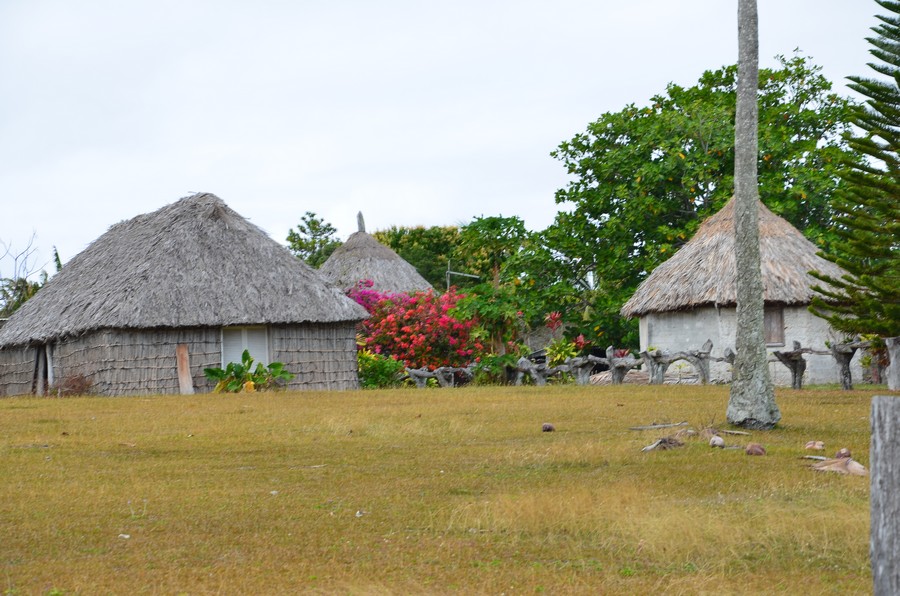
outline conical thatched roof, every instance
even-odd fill
[[[640,316],[650,312],[663,312],[690,309],[707,305],[732,306],[736,305],[736,269],[734,251],[734,199],[731,199],[719,212],[702,223],[694,237],[669,259],[658,267],[639,286],[632,297],[621,309],[621,315],[628,317]],[[809,304],[813,296],[812,285],[821,283],[807,273],[812,270],[838,278],[845,273],[838,266],[817,256],[817,247],[786,221],[773,213],[759,202],[760,250],[764,299],[767,303],[796,304]]]
[[[359,230],[351,235],[346,242],[336,249],[328,259],[321,266],[319,270],[335,287],[343,289],[351,288],[361,280],[372,280],[374,290],[390,293],[424,291],[433,288],[411,265],[390,248],[382,244],[366,232],[360,214],[359,219]]]
[[[0,329],[0,346],[43,342],[103,328],[166,328],[314,322],[321,323],[363,320],[367,315],[363,308],[326,283],[318,273],[211,194],[196,194],[144,215],[116,224],[70,261]]]

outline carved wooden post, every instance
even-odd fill
[[[649,372],[649,384],[664,384],[665,374],[669,366],[674,360],[667,358],[667,354],[658,350],[653,350],[651,353],[645,350],[639,353],[644,364],[646,364]]]
[[[694,350],[683,353],[683,359],[688,360],[694,367],[698,374],[701,384],[708,384],[710,375],[710,361],[713,344],[711,340],[707,339],[700,350]],[[728,351],[726,349],[726,359]]]
[[[606,351],[606,357],[610,367],[611,379],[613,385],[622,384],[627,372],[642,362],[631,356],[624,358],[618,358],[614,357],[615,350],[613,346],[609,346]]]
[[[710,375],[710,356],[713,345],[711,339],[707,339],[699,351],[694,353],[697,359],[695,366],[697,368],[700,378],[701,384],[708,384]]]
[[[723,360],[729,364],[734,365],[736,357],[736,353],[730,348],[725,348],[723,355]]]
[[[428,371],[427,367],[423,367],[419,369],[406,369],[409,376],[416,384],[417,388],[425,388],[427,385],[427,380],[434,377],[434,373]]]
[[[517,370],[516,385],[521,385],[524,374],[529,374],[534,381],[536,385],[541,386],[546,385],[546,377],[540,374],[535,364],[526,358],[523,357],[518,360],[517,365]]]
[[[858,346],[851,344],[835,344],[831,346],[831,352],[839,366],[839,370],[840,382],[843,390],[852,390],[852,381],[850,367],[850,363],[856,351]]]
[[[594,367],[594,363],[587,357],[573,357],[568,360],[567,363],[570,372],[573,374],[578,385],[586,385],[590,383],[590,379],[591,373]]]
[[[440,387],[450,387],[454,386],[454,370],[449,367],[440,367],[434,370],[434,375],[437,380]]]
[[[870,457],[871,472],[870,489],[871,515],[870,554],[875,596],[893,596],[900,593],[900,398],[893,396],[875,396],[872,401],[872,427]]]
[[[803,357],[803,352],[801,345],[798,341],[793,341],[793,351],[787,352],[774,351],[773,353],[779,361],[783,363],[791,372],[792,378],[792,388],[797,390],[802,389],[802,378],[807,366],[805,359]]]
[[[896,391],[900,390],[900,337],[894,337],[892,338],[886,338],[885,342],[890,362],[889,366],[886,371],[887,382],[889,390]]]

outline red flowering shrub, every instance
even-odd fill
[[[370,279],[358,281],[354,287],[347,290],[346,294],[351,298],[361,305],[362,305],[371,315],[377,303],[385,299],[391,298],[392,294],[380,292],[372,289],[374,282]]]
[[[431,290],[410,295],[402,294],[381,294],[370,289],[372,285],[362,282],[347,294],[368,309],[371,317],[360,324],[361,345],[377,354],[388,355],[412,368],[426,367],[433,369],[442,366],[466,366],[482,353],[484,346],[471,335],[475,324],[474,320],[459,320],[448,314],[464,296],[452,290],[437,296]]]

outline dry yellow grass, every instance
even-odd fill
[[[868,593],[871,581],[868,559],[868,479],[812,472],[800,457],[806,440],[823,439],[829,453],[848,446],[859,462],[868,465],[870,391],[781,391],[777,398],[785,418],[777,430],[752,434],[769,451],[766,457],[747,457],[739,450],[714,450],[698,439],[672,451],[640,452],[667,431],[630,431],[629,426],[687,420],[695,428],[724,422],[726,387],[562,387],[548,387],[132,398],[0,399],[0,582],[6,594],[515,593],[822,593]],[[557,432],[541,433],[542,422],[553,422]],[[747,443],[748,437],[727,437],[729,443]]]

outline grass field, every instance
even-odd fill
[[[769,451],[765,457],[748,457],[740,450],[714,450],[698,438],[675,450],[642,453],[640,449],[668,431],[629,431],[630,426],[687,420],[694,428],[723,424],[728,387],[646,386],[594,387],[560,386],[313,393],[0,400],[0,586],[5,594],[83,594],[470,593],[861,594],[870,592],[868,479],[813,472],[801,457],[808,439],[824,440],[828,455],[845,446],[868,468],[870,391],[779,391],[783,422],[775,431],[725,437],[729,443],[761,442]],[[557,432],[540,432],[543,422],[554,423]]]

